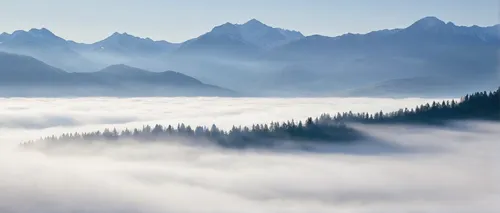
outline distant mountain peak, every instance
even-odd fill
[[[1,33],[0,36],[0,43],[1,45],[2,41],[10,36],[10,34],[3,32],[5,33]]]
[[[215,27],[214,26],[213,30],[219,29],[232,28],[236,28],[236,25],[233,24],[229,22],[227,22],[223,24]]]
[[[156,41],[149,38],[144,38],[133,35],[126,32],[114,32],[114,33],[102,40],[94,43],[90,46],[92,51],[96,51],[103,52],[111,54],[117,54],[123,56],[140,56],[160,54],[166,53],[176,48],[176,45],[166,41]]]
[[[141,41],[156,42],[150,38],[143,38],[139,37],[129,34],[126,32],[122,33],[116,32],[114,33],[102,41],[117,41],[121,40],[136,41]]]
[[[427,16],[423,18],[422,18],[418,21],[417,22],[438,23],[443,23],[445,22],[435,16]]]
[[[254,18],[250,20],[243,24],[243,25],[247,25],[260,26],[269,26],[265,24],[258,20]]]
[[[52,32],[46,28],[33,28],[29,30],[29,32],[34,33],[45,33],[52,34]]]
[[[29,33],[36,36],[49,37],[56,37],[56,35],[46,28],[42,28],[38,29],[37,28],[33,28],[28,31],[28,33]]]
[[[2,34],[3,36],[4,44],[13,48],[18,48],[16,47],[27,45],[26,47],[30,48],[34,48],[33,45],[38,46],[42,46],[46,47],[52,45],[56,45],[60,47],[65,47],[67,42],[64,38],[59,37],[46,28],[33,28],[27,31],[23,30],[17,30],[10,34]]]
[[[132,67],[122,63],[123,64],[116,64],[108,66],[107,68],[132,68]]]
[[[427,16],[429,17],[425,17],[419,20],[409,27],[418,27],[424,29],[429,29],[438,27],[447,25],[446,24],[446,23],[438,18],[433,16]]]
[[[114,74],[132,74],[137,73],[148,72],[148,71],[138,68],[126,65],[127,64],[114,64],[116,65],[111,65],[97,72],[103,73]]]
[[[114,33],[107,38],[116,38],[125,37],[138,38],[138,37],[131,35],[125,32],[124,33],[116,32]]]
[[[184,43],[180,49],[182,52],[190,49],[193,51],[231,52],[232,55],[235,52],[253,52],[250,54],[245,53],[244,55],[253,55],[255,52],[275,47],[293,41],[298,40],[304,37],[300,32],[282,29],[269,26],[254,18],[242,24],[235,24],[228,22],[215,27],[210,31],[196,38]]]
[[[210,33],[216,35],[222,35],[226,34],[233,35],[239,35],[240,33],[239,27],[231,23],[228,22],[221,25],[214,27]]]
[[[17,30],[12,33],[13,34],[4,33],[1,35],[14,35],[12,36],[21,35],[29,35],[39,37],[57,37],[56,35],[49,30],[45,28],[39,28],[41,29],[35,28],[33,28],[27,31],[23,30]]]

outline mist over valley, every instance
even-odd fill
[[[231,212],[244,210],[250,212],[330,212],[334,209],[340,212],[399,212],[409,210],[428,212],[496,212],[499,193],[498,183],[499,169],[494,162],[499,160],[494,150],[498,149],[498,124],[487,122],[458,122],[447,127],[437,127],[406,125],[353,125],[355,129],[371,136],[371,141],[361,141],[345,145],[309,143],[308,150],[297,146],[283,146],[270,149],[230,149],[195,141],[120,142],[69,143],[57,146],[51,151],[22,149],[20,143],[42,137],[72,132],[84,132],[107,128],[128,129],[157,124],[217,125],[227,131],[234,125],[248,126],[257,123],[282,122],[290,119],[303,120],[307,117],[327,112],[333,114],[350,110],[361,112],[391,111],[439,100],[415,98],[405,99],[350,98],[308,98],[296,99],[255,98],[249,99],[213,98],[9,98],[0,100],[0,209],[5,212],[21,213],[78,211],[83,212]]]
[[[199,1],[152,0],[147,2],[110,0],[62,1],[3,0],[0,9],[0,19],[5,20],[0,27],[0,213],[333,213],[500,213],[500,142],[500,83],[498,6],[496,0],[454,1],[351,1],[221,0]]]

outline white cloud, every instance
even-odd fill
[[[0,98],[0,131],[9,131],[23,129],[23,134],[17,134],[23,137],[29,138],[33,135],[27,135],[25,129],[45,131],[28,131],[34,134],[40,134],[35,137],[56,133],[78,131],[109,127],[131,128],[149,124],[171,124],[175,125],[180,122],[192,125],[210,125],[214,123],[222,127],[229,128],[233,125],[249,125],[255,123],[266,123],[272,121],[281,121],[290,119],[303,120],[309,116],[317,116],[326,112],[333,113],[351,110],[355,112],[362,111],[376,112],[382,109],[387,111],[396,110],[403,107],[413,107],[418,104],[424,103],[433,100],[416,98],[410,99],[329,98],[298,98],[294,99],[278,98],[132,98],[76,98],[68,99],[46,98]]]
[[[71,130],[95,130],[107,126],[99,122],[102,116],[116,117],[127,116],[135,118],[132,122],[110,121],[120,126],[152,124],[160,121],[165,124],[183,121],[190,124],[209,124],[213,122],[226,126],[304,117],[339,110],[368,111],[389,110],[421,103],[427,100],[331,99],[221,99],[202,98],[198,100],[180,99],[55,99],[0,99],[1,114],[9,116],[8,120],[16,120],[18,115],[38,118],[51,114],[79,121],[75,126],[68,126],[44,128],[25,128],[21,126],[0,129],[0,212],[24,213],[39,212],[43,213],[76,212],[108,213],[115,212],[179,212],[353,212],[357,213],[376,212],[477,212],[494,213],[500,209],[499,158],[496,153],[500,146],[496,141],[500,136],[496,130],[500,125],[487,123],[468,123],[452,128],[437,129],[405,126],[356,126],[377,139],[354,147],[321,147],[332,152],[275,151],[253,150],[240,151],[219,149],[214,147],[196,147],[173,143],[141,145],[133,144],[116,147],[67,147],[63,154],[49,154],[22,151],[13,146],[19,141],[45,134],[59,133]]]

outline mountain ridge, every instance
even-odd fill
[[[87,73],[70,73],[60,69],[51,66],[32,57],[8,53],[0,52],[0,96],[6,96],[10,97],[15,96],[57,96],[63,95],[92,96],[106,96],[110,95],[115,96],[126,96],[130,95],[143,96],[151,95],[156,96],[199,96],[215,95],[228,96],[237,94],[233,91],[213,85],[206,84],[190,76],[175,71],[153,72],[125,65],[113,65],[99,71]]]
[[[291,30],[277,27],[272,27],[263,23],[254,18],[242,24],[227,22],[224,24],[218,26],[229,24],[237,26],[243,26],[247,24],[252,24],[256,23],[264,25],[271,28],[295,33],[302,35],[304,37],[318,36],[318,35],[326,37],[333,38],[342,36],[350,34],[357,35],[365,35],[380,31],[385,31],[400,30],[404,28],[388,28],[377,30],[370,31],[365,33],[357,33],[347,32],[343,34],[339,35],[329,35],[313,34],[305,36],[299,31],[295,30]],[[407,28],[418,23],[429,22],[431,21],[435,23],[451,24],[457,27],[466,28],[489,28],[493,30],[500,27],[500,24],[484,26],[474,25],[458,25],[450,21],[446,22],[434,16],[427,16],[416,21],[406,27]],[[43,31],[47,31],[51,34],[56,36],[53,32],[43,26],[42,28],[32,28],[28,30],[17,30],[12,33],[2,32],[0,35],[0,39],[8,35],[12,35],[16,32]],[[147,37],[143,37],[135,36],[126,32],[121,33],[116,32],[103,39],[89,43],[83,42],[79,42],[69,39],[64,40],[80,44],[94,44],[104,40],[116,34],[127,35],[132,36],[137,38],[146,39],[152,40]],[[181,44],[192,39],[188,39],[181,42],[170,42],[166,40],[153,40],[157,42],[167,42],[173,44]]]
[[[255,19],[251,19],[243,24],[234,24],[229,22],[216,26],[210,31],[198,37],[183,43],[176,52],[182,54],[195,54],[236,55],[240,55],[253,56],[257,55],[261,52],[292,41],[300,39],[304,37],[301,32],[271,27]]]
[[[411,79],[423,77],[435,77],[450,76],[461,79],[478,78],[495,79],[497,63],[497,51],[500,46],[499,25],[486,27],[472,26],[458,26],[431,16],[422,18],[403,28],[378,30],[367,33],[348,33],[333,37],[318,35],[305,36],[298,32],[269,26],[255,19],[239,24],[226,23],[215,27],[210,31],[194,39],[178,44],[170,49],[165,48],[171,43],[138,37],[125,33],[114,33],[103,40],[92,44],[82,44],[70,41],[64,43],[62,38],[58,37],[47,29],[37,29],[15,33],[21,35],[30,35],[30,39],[52,38],[61,48],[56,48],[49,41],[42,47],[32,46],[32,51],[7,51],[32,56],[58,68],[74,72],[91,72],[115,64],[128,64],[141,68],[158,72],[166,70],[179,70],[207,82],[236,90],[264,94],[269,90],[273,91],[284,90],[294,94],[301,92],[308,94],[331,94],[337,90],[349,90],[395,79]],[[3,33],[0,37],[0,51],[10,43],[11,34]],[[285,37],[288,32],[291,36]]]

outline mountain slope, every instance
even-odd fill
[[[376,52],[395,49],[407,49],[410,51],[414,51],[415,46],[426,45],[426,46],[435,45],[460,45],[489,44],[498,45],[500,42],[500,38],[494,29],[499,26],[485,27],[471,26],[473,27],[457,26],[450,22],[447,23],[434,17],[426,17],[419,20],[408,27],[403,29],[383,30],[373,32],[365,34],[353,34],[349,33],[336,37],[330,37],[318,35],[309,36],[282,46],[273,51],[272,54],[280,53],[284,54],[288,53],[291,55],[304,56],[312,54],[313,56],[325,54],[341,54],[365,50],[369,50],[369,52]],[[372,47],[382,48],[384,49],[372,49]]]
[[[142,38],[138,37],[125,33],[115,33],[101,41],[88,45],[89,50],[97,52],[105,53],[110,54],[115,54],[121,56],[138,56],[145,57],[154,55],[163,54],[170,52],[177,48],[178,44],[170,43],[166,41],[154,41],[149,38]]]
[[[47,29],[43,28],[41,29],[32,29],[28,31],[19,30],[14,32],[11,34],[6,33],[2,34],[2,40],[0,44],[0,51],[32,56],[44,62],[62,69],[74,71],[83,71],[95,69],[98,65],[82,56],[74,50],[72,48],[67,41],[62,38],[57,36]]]
[[[57,79],[64,78],[64,74],[68,74],[62,70],[48,65],[32,57],[12,54],[3,52],[0,52],[0,85],[16,85],[20,83],[33,84],[42,83],[50,81]]]
[[[453,23],[443,21],[435,17],[425,17],[401,29],[386,29],[363,34],[347,34],[335,37],[315,35],[305,37],[299,32],[270,27],[255,19],[242,24],[227,23],[213,28],[210,32],[178,45],[166,42],[140,38],[124,33],[116,33],[101,41],[91,44],[83,44],[65,40],[56,36],[46,29],[34,29],[27,31],[17,31],[11,34],[6,33],[0,34],[0,50],[29,55],[41,60],[50,65],[70,71],[88,71],[98,70],[113,64],[128,64],[148,70],[160,71],[167,70],[180,70],[203,81],[256,94],[267,94],[271,91],[288,95],[326,95],[339,94],[345,91],[362,91],[370,87],[383,93],[388,88],[394,92],[413,91],[430,91],[431,85],[437,82],[451,82],[447,78],[459,83],[457,87],[485,82],[487,88],[491,82],[500,80],[497,70],[498,64],[498,49],[500,48],[499,25],[487,27],[471,26],[458,26]],[[418,85],[429,88],[414,88]],[[410,95],[417,95],[421,92],[414,92]],[[439,90],[446,88],[437,85]],[[405,85],[404,89],[397,88]],[[407,84],[401,82],[412,82]]]
[[[291,42],[303,38],[303,34],[297,31],[293,31],[279,28],[274,28],[264,24],[256,19],[253,19],[241,25],[235,25],[238,27],[243,39],[261,48],[268,49]]]
[[[118,96],[228,96],[236,94],[232,91],[204,83],[189,76],[176,72],[171,71],[161,72],[152,72],[122,65],[116,65],[108,67],[100,71],[91,73],[68,73],[62,70],[48,65],[31,57],[0,52],[0,95],[3,96]]]
[[[309,67],[302,72],[309,72],[319,77],[308,81],[301,75],[294,76],[293,72],[289,72],[287,79],[293,79],[287,84],[296,85],[295,81],[300,81],[306,87],[314,82],[315,88],[331,88],[331,85],[342,85],[342,89],[348,89],[394,79],[427,77],[439,79],[452,78],[465,82],[469,80],[482,81],[489,79],[499,80],[497,73],[497,52],[500,47],[500,40],[497,33],[491,29],[496,27],[482,27],[474,26],[470,27],[458,26],[450,22],[446,23],[434,17],[426,17],[403,29],[385,30],[372,32],[367,34],[346,34],[338,37],[310,36],[274,49],[267,54],[267,58],[287,62],[291,61],[296,66]],[[271,84],[283,78],[270,79]],[[316,83],[322,81],[321,85]]]
[[[172,71],[156,72],[152,72],[137,68],[128,66],[126,65],[120,64],[118,65],[113,65],[106,68],[97,72],[91,73],[94,76],[112,81],[116,81],[117,80],[124,83],[129,82],[153,84],[165,85],[188,86],[193,86],[203,85],[202,82],[192,77],[176,72]]]
[[[258,47],[244,40],[241,34],[236,26],[227,22],[226,24],[216,27],[210,32],[203,35],[199,37],[188,41],[184,43],[179,47],[175,53],[179,55],[212,56],[224,55],[225,56],[247,56],[256,54],[259,50]]]
[[[2,46],[5,47],[15,48],[24,47],[52,47],[57,46],[62,48],[66,46],[66,41],[63,39],[53,34],[52,32],[45,28],[39,29],[31,29],[28,31],[19,30],[12,33],[13,34],[4,33],[2,34],[3,40]]]
[[[300,39],[304,37],[300,32],[270,27],[255,19],[253,19],[243,24],[238,24],[226,23],[222,25],[214,27],[211,31],[197,38],[185,42],[179,49],[179,53],[225,54],[235,56],[244,55],[242,56],[254,55],[260,51],[265,50]]]
[[[3,32],[5,33],[1,33],[0,36],[0,44],[4,42],[3,41],[7,39],[9,36],[10,38],[10,34]]]
[[[122,92],[126,92],[128,96],[132,95],[133,96],[233,96],[237,94],[233,91],[216,86],[204,83],[194,78],[175,71],[153,72],[121,64],[107,67],[97,72],[90,73],[88,74],[106,83],[114,85],[116,87],[125,88]]]

